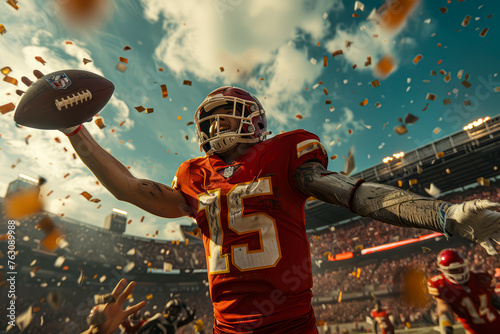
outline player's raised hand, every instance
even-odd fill
[[[500,245],[500,213],[492,211],[490,209],[500,209],[500,204],[485,200],[474,200],[458,204],[452,205],[446,212],[445,217],[446,221],[445,225],[448,232],[453,234],[457,234],[463,237],[479,244],[491,255],[497,254],[493,241]]]

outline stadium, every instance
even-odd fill
[[[70,217],[63,217],[47,212],[40,212],[28,218],[16,220],[17,278],[17,309],[26,311],[17,318],[26,323],[24,333],[48,334],[57,333],[78,333],[87,327],[86,317],[93,306],[95,294],[110,292],[121,277],[136,281],[137,285],[128,304],[146,300],[146,307],[141,311],[160,312],[168,299],[179,296],[188,305],[196,308],[197,317],[203,320],[207,332],[211,332],[214,320],[208,288],[205,258],[202,241],[192,236],[193,226],[184,228],[185,240],[167,241],[123,235],[127,226],[127,212],[116,209],[103,219],[103,229]],[[445,248],[458,248],[469,260],[473,270],[485,270],[496,276],[500,276],[500,260],[496,257],[489,257],[481,247],[457,236],[447,240],[442,234],[420,229],[406,229],[355,216],[346,209],[323,203],[312,198],[306,204],[306,224],[313,263],[313,304],[319,333],[359,333],[372,331],[372,320],[369,315],[375,297],[392,310],[396,333],[438,333],[436,307],[425,286],[411,286],[415,293],[408,293],[407,284],[416,276],[420,281],[438,273],[435,259],[439,251]],[[473,199],[487,199],[500,203],[499,171],[500,159],[500,116],[478,120],[470,125],[464,124],[464,129],[358,173],[355,177],[396,186],[424,195],[455,203]],[[37,188],[37,180],[21,174],[18,179],[11,182],[1,204],[1,220],[7,222],[6,199],[23,190]],[[60,239],[54,249],[50,251],[50,233],[57,230]],[[0,329],[7,328],[7,309],[1,309]],[[2,265],[1,288],[6,289],[7,268]],[[184,334],[195,333],[191,325],[182,328]],[[7,239],[2,237],[1,250],[7,249]],[[47,216],[55,225],[47,229]],[[461,325],[455,325],[455,332],[461,333]],[[16,333],[16,328],[7,333]]]

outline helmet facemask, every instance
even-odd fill
[[[470,277],[470,272],[468,262],[465,258],[463,263],[457,262],[450,263],[447,267],[440,264],[439,265],[440,270],[446,278],[451,282],[455,284],[464,284],[468,282]]]

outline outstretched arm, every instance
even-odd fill
[[[189,214],[189,208],[182,194],[177,190],[157,182],[135,178],[124,165],[110,154],[95,141],[83,125],[82,128],[76,135],[69,136],[70,142],[81,159],[85,164],[94,174],[98,179],[117,199],[125,201],[137,206],[153,214],[167,218],[175,218],[187,215]]]
[[[439,320],[439,324],[440,330],[442,334],[453,334],[454,330],[452,326],[451,319],[453,319],[453,311],[449,303],[441,299],[437,298],[434,299],[437,301],[437,311]]]
[[[329,203],[346,207],[355,213],[397,226],[422,228],[442,232],[447,235],[456,234],[480,244],[491,254],[495,254],[495,249],[491,243],[490,238],[500,244],[500,214],[486,209],[499,208],[500,204],[482,200],[472,201],[454,205],[450,203],[423,196],[404,190],[386,185],[368,182],[326,170],[320,162],[310,161],[299,166],[295,171],[294,178],[296,187],[303,193]]]

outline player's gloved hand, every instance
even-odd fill
[[[449,207],[444,215],[443,229],[450,234],[457,234],[462,237],[480,244],[490,255],[496,255],[497,252],[492,241],[500,245],[500,213],[492,211],[490,209],[500,209],[500,204],[485,200],[474,200],[459,204],[455,204]]]

